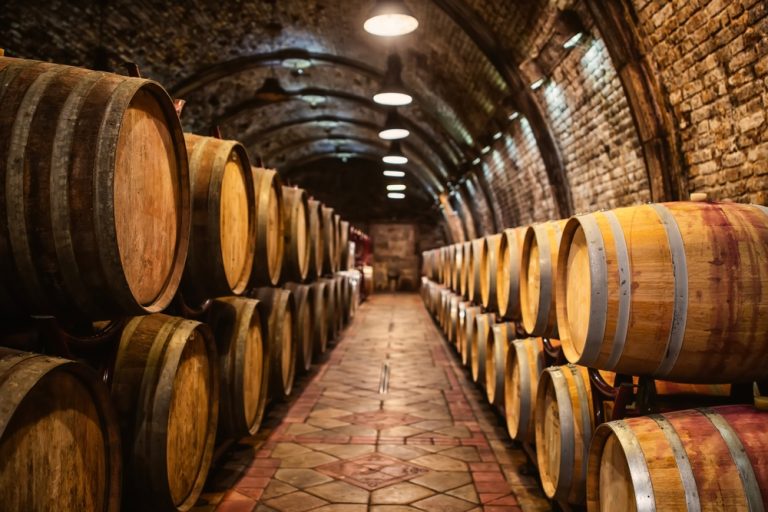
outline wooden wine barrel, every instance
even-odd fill
[[[572,218],[564,230],[557,291],[559,299],[558,316],[565,353],[569,360],[637,375],[647,375],[684,382],[728,382],[760,380],[768,375],[768,209],[756,205],[679,202],[623,208]]]
[[[326,284],[328,299],[326,306],[326,322],[328,343],[331,343],[335,341],[340,333],[336,319],[337,313],[336,309],[340,307],[338,300],[337,281],[331,278],[325,278],[321,281]],[[432,304],[435,298],[431,295],[435,292],[430,289],[430,300]]]
[[[464,335],[460,349],[460,351],[462,362],[465,366],[470,367],[472,359],[472,350],[474,335],[475,319],[477,316],[482,314],[482,308],[479,306],[470,306],[465,309],[465,320]]]
[[[339,240],[340,252],[340,270],[349,270],[350,266],[349,262],[350,258],[350,247],[349,243],[350,225],[349,221],[340,220],[339,224],[340,236]]]
[[[346,278],[337,274],[332,278],[336,282],[335,291],[336,295],[335,302],[336,306],[335,311],[335,318],[337,331],[341,332],[345,326],[345,312],[348,308],[346,287],[347,283]]]
[[[322,206],[323,238],[323,274],[333,274],[336,270],[337,252],[336,254],[338,231],[334,219],[334,212],[333,208]]]
[[[213,332],[219,355],[219,371],[221,378],[218,438],[223,439],[239,439],[243,437],[256,434],[261,425],[267,400],[267,395],[269,380],[269,360],[262,332],[258,300],[244,297],[223,297],[212,300],[208,322]]]
[[[485,237],[485,245],[480,264],[480,290],[482,305],[488,310],[492,312],[498,312],[497,291],[497,272],[499,264],[498,258],[499,254],[499,250],[502,234],[497,234]]]
[[[468,299],[479,305],[482,303],[481,291],[482,261],[485,250],[485,240],[481,238],[472,241],[469,259],[467,285]]]
[[[81,315],[95,320],[162,310],[170,303],[178,288],[187,254],[191,218],[188,162],[181,127],[172,102],[165,90],[153,81],[28,60],[0,57],[3,78],[0,83],[0,204],[4,219],[0,231],[0,308],[4,315],[32,314]]]
[[[458,305],[457,312],[457,320],[456,335],[455,348],[458,353],[461,354],[465,343],[466,333],[466,309],[473,306],[472,302],[466,301],[462,297]]]
[[[485,375],[486,377],[485,386],[488,402],[500,409],[503,409],[505,404],[505,395],[504,391],[505,383],[505,372],[508,348],[510,343],[515,337],[515,327],[513,323],[505,322],[495,323],[489,336],[486,349],[486,356]]]
[[[446,325],[446,318],[448,310],[449,297],[451,292],[448,288],[442,288],[440,292],[439,304],[437,314],[437,322],[444,334],[447,332]]]
[[[312,363],[314,350],[313,335],[314,326],[313,323],[316,310],[315,301],[315,289],[308,285],[300,284],[299,283],[286,283],[285,288],[291,291],[294,297],[296,308],[296,312],[294,326],[294,335],[297,339],[298,350],[297,366],[305,372],[310,370]]]
[[[535,421],[535,434],[538,468],[543,490],[547,497],[575,504],[582,504],[585,499],[587,460],[590,441],[595,428],[595,415],[591,386],[586,368],[572,365],[547,368],[541,373],[536,394]]]
[[[462,297],[454,293],[451,295],[449,307],[448,320],[447,338],[450,343],[455,346],[457,342],[458,332],[459,303],[463,301]]]
[[[252,167],[255,187],[256,215],[256,240],[254,264],[251,280],[251,286],[275,286],[279,282],[284,259],[284,225],[285,221],[281,180],[277,172],[273,170]]]
[[[277,288],[263,287],[255,289],[252,293],[260,302],[260,310],[262,327],[267,341],[270,371],[269,396],[274,399],[282,399],[288,397],[292,392],[295,376],[298,347],[298,337],[294,333],[296,307],[292,291]]]
[[[542,338],[527,338],[513,341],[507,353],[504,383],[505,409],[505,416],[508,432],[511,438],[519,441],[530,442],[534,440],[534,416],[539,377],[545,366]]]
[[[188,134],[184,134],[189,159],[192,202],[192,224],[187,261],[182,279],[181,288],[185,301],[197,304],[211,297],[243,294],[248,284],[253,266],[256,231],[256,216],[253,175],[246,150],[239,142]]]
[[[320,280],[310,285],[314,290],[314,298],[315,296],[313,319],[313,340],[314,354],[317,356],[326,352],[328,341],[328,326],[327,322],[328,314],[327,309],[331,300],[330,293],[330,289],[326,282]]]
[[[497,301],[499,314],[504,318],[511,320],[521,320],[520,299],[520,280],[523,245],[526,228],[519,227],[504,230],[498,248],[496,282],[497,280]]]
[[[453,287],[453,278],[454,272],[453,265],[455,261],[455,245],[448,245],[443,248],[444,252],[443,263],[443,284],[452,290]]]
[[[341,240],[341,218],[338,213],[334,213],[333,218],[333,223],[336,234],[335,237],[335,245],[334,249],[335,259],[333,263],[333,273],[338,272],[341,268],[341,257],[342,253]]]
[[[485,368],[487,357],[488,338],[492,335],[492,328],[495,320],[493,314],[483,313],[476,316],[473,324],[472,345],[470,351],[470,363],[472,379],[476,383],[481,384],[484,390],[485,384]]]
[[[336,274],[336,279],[338,279],[340,283],[341,297],[341,324],[343,328],[348,325],[351,319],[350,312],[351,314],[352,290],[350,281],[350,277],[347,273],[347,271],[341,271]]]
[[[47,512],[52,510],[71,512],[82,511],[117,512],[120,508],[121,476],[121,454],[118,424],[105,386],[90,369],[72,361],[0,348],[0,468],[0,509],[11,511]]]
[[[303,282],[308,275],[311,245],[309,238],[309,205],[306,191],[300,188],[283,186],[282,190],[284,210],[284,254],[281,280],[286,281]]]
[[[122,435],[126,473],[124,481],[124,494],[127,508],[162,510],[188,510],[195,504],[204,484],[212,458],[218,418],[219,400],[219,375],[215,343],[208,327],[198,322],[159,314],[132,318],[123,332],[116,357],[112,386],[112,398],[118,414]]]
[[[532,336],[548,336],[557,338],[557,330],[555,300],[555,278],[557,271],[558,252],[562,231],[567,221],[561,220],[534,225],[527,228],[524,239],[521,262],[520,289],[520,302],[522,321],[525,330]]]
[[[452,289],[456,294],[461,294],[461,277],[464,251],[462,243],[454,244],[454,253],[452,268],[453,273],[451,277]]]
[[[322,211],[322,204],[318,201],[309,198],[308,202],[309,222],[309,237],[310,251],[307,278],[310,280],[314,280],[320,277],[323,272],[324,255],[323,251],[324,231]]]
[[[596,430],[589,454],[587,496],[589,511],[626,511],[726,510],[763,511],[768,500],[768,437],[764,434],[768,413],[746,406],[724,406],[667,413],[604,423]]]
[[[468,285],[471,250],[471,242],[464,242],[460,244],[461,248],[460,250],[462,255],[462,264],[459,270],[459,283],[460,293],[465,299],[469,300],[469,294]]]

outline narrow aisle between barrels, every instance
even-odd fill
[[[518,473],[526,459],[522,451],[513,447],[496,416],[482,399],[428,315],[417,294],[374,295],[361,309],[337,346],[331,349],[310,374],[299,380],[292,401],[272,407],[261,431],[255,437],[242,440],[217,460],[196,510],[203,511],[366,511],[490,511],[549,510],[549,505],[542,499],[535,478]]]

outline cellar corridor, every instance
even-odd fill
[[[535,478],[519,474],[526,455],[512,445],[498,418],[483,400],[425,310],[417,294],[376,294],[363,304],[342,339],[297,383],[298,387],[290,402],[272,407],[258,436],[242,440],[217,459],[195,511],[239,512],[250,511],[419,511],[488,511],[549,510],[549,504],[541,498]]]

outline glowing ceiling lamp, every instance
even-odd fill
[[[405,176],[405,172],[404,171],[392,170],[383,170],[383,175],[387,177],[397,178],[401,178]]]
[[[399,165],[407,164],[408,159],[402,152],[401,147],[399,141],[393,141],[391,144],[389,149],[385,156],[382,159],[384,163]]]
[[[404,193],[394,192],[389,192],[387,195],[388,198],[393,199],[403,199],[405,198],[405,194]]]
[[[410,135],[410,131],[405,127],[396,109],[392,109],[388,114],[383,129],[378,134],[380,138],[387,140],[393,140],[406,138]]]
[[[375,35],[386,37],[394,37],[408,34],[414,31],[419,25],[418,21],[402,0],[377,0],[367,19],[364,23],[364,29],[368,32]]]
[[[404,184],[389,184],[391,185],[387,185],[387,190],[390,191],[402,191],[406,190],[406,185]]]
[[[413,101],[413,97],[407,91],[404,86],[401,78],[402,64],[400,57],[396,54],[392,54],[388,57],[387,64],[387,68],[380,89],[373,97],[374,102],[384,105],[391,106],[404,106],[409,104]]]

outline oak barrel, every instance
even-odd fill
[[[468,299],[479,305],[482,303],[481,290],[482,268],[481,266],[486,247],[484,238],[472,240],[468,266],[467,287]]]
[[[346,289],[347,281],[345,277],[336,273],[332,279],[337,283],[334,289],[336,294],[335,302],[336,306],[335,311],[335,318],[337,331],[341,332],[345,326],[345,312],[348,307],[347,299],[348,295]]]
[[[244,297],[223,297],[212,300],[208,321],[215,337],[219,359],[219,371],[221,378],[221,392],[219,412],[219,439],[235,439],[256,434],[261,424],[267,399],[267,391],[269,380],[269,365],[260,317],[258,300]]]
[[[594,512],[624,510],[629,511],[726,510],[763,511],[768,500],[768,437],[764,434],[768,413],[746,406],[737,405],[673,412],[604,423],[596,430],[589,454],[587,490],[588,509]]]
[[[278,173],[274,170],[252,167],[255,187],[256,217],[256,243],[253,269],[250,286],[275,286],[279,282],[284,259],[284,209],[282,191],[282,184]]]
[[[555,300],[555,278],[557,274],[558,251],[563,228],[567,221],[562,220],[542,223],[527,228],[524,237],[521,262],[520,289],[520,305],[523,326],[530,336],[547,336],[557,338],[557,330]]]
[[[465,308],[464,329],[464,334],[462,339],[462,343],[460,347],[460,351],[462,362],[465,366],[470,367],[472,359],[471,359],[475,322],[475,318],[482,313],[482,308],[479,306],[470,306]]]
[[[284,210],[284,254],[281,278],[284,281],[302,282],[306,279],[309,268],[311,245],[309,223],[309,205],[306,191],[300,188],[283,186],[282,190]]]
[[[184,134],[189,159],[192,203],[192,224],[187,261],[182,279],[181,288],[185,300],[197,304],[211,297],[243,294],[248,284],[253,266],[256,231],[256,217],[253,175],[246,150],[239,142],[189,134]]]
[[[505,418],[508,432],[511,438],[519,441],[530,442],[534,440],[534,426],[536,399],[539,377],[544,369],[545,363],[542,338],[527,338],[513,341],[507,353],[504,383],[505,391]]]
[[[764,379],[768,374],[768,209],[756,205],[679,202],[630,207],[576,217],[569,221],[564,230],[557,282],[558,316],[565,353],[569,361],[636,375],[646,375],[683,382],[731,382]]]
[[[309,237],[310,251],[307,278],[311,280],[317,279],[322,275],[323,271],[324,253],[323,254],[324,232],[322,209],[322,204],[318,201],[309,198],[308,202],[309,222]]]
[[[289,290],[293,293],[296,310],[294,325],[294,335],[297,339],[298,350],[297,353],[297,367],[305,372],[310,370],[312,364],[314,349],[314,323],[316,310],[315,297],[316,289],[308,285],[290,282],[285,284],[285,288]]]
[[[485,383],[486,395],[489,403],[503,410],[505,403],[505,371],[507,359],[507,354],[510,342],[515,338],[515,327],[513,323],[507,322],[500,322],[493,325],[492,330],[489,336],[486,348]]]
[[[498,247],[496,284],[498,312],[504,318],[511,320],[521,320],[520,299],[520,282],[523,245],[526,229],[519,227],[504,230]]]
[[[337,253],[337,246],[338,230],[334,218],[335,216],[333,208],[322,206],[323,238],[323,274],[331,275],[336,271]],[[430,263],[433,261],[430,258]]]
[[[328,343],[336,340],[339,333],[339,330],[336,318],[337,318],[337,310],[340,306],[338,299],[338,284],[336,280],[331,278],[325,278],[321,280],[326,284],[328,300],[325,307],[326,314],[326,322]],[[430,304],[434,304],[434,298],[433,296],[434,290],[430,288]]]
[[[342,254],[341,239],[341,218],[338,213],[334,213],[333,218],[333,223],[335,231],[335,245],[334,249],[335,259],[333,262],[333,271],[334,273],[338,272],[341,268],[341,258]]]
[[[485,369],[487,357],[486,353],[488,344],[488,339],[492,334],[492,329],[495,319],[493,314],[483,313],[475,316],[473,327],[473,332],[471,342],[470,357],[471,361],[470,365],[472,378],[474,382],[482,385],[483,389],[485,388]]]
[[[159,314],[132,318],[122,333],[115,362],[112,384],[112,395],[121,427],[126,473],[124,481],[124,497],[129,509],[151,510],[188,510],[195,504],[204,484],[212,458],[218,418],[219,400],[219,372],[215,343],[208,327],[198,322]]]
[[[471,300],[469,293],[469,280],[471,260],[471,249],[472,245],[470,241],[461,243],[462,259],[462,265],[459,272],[459,282],[460,292],[463,297],[468,300]]]
[[[313,340],[314,354],[319,355],[326,352],[328,341],[327,309],[330,301],[330,289],[325,281],[320,280],[310,285],[314,290],[314,305],[312,337]]]
[[[267,341],[270,368],[269,397],[275,399],[283,399],[291,394],[295,378],[297,353],[298,349],[298,337],[294,332],[296,306],[292,292],[285,289],[266,287],[256,289],[251,292],[260,302],[260,310],[262,327]]]
[[[83,511],[116,512],[120,509],[121,477],[121,454],[118,423],[106,387],[91,370],[76,362],[47,356],[0,348],[0,505],[1,509],[14,512]]]
[[[499,261],[498,260],[500,243],[502,237],[501,233],[485,237],[484,241],[485,245],[481,258],[480,265],[480,290],[481,302],[486,309],[492,312],[498,312],[497,291],[497,282]]]
[[[183,135],[173,103],[163,88],[153,81],[28,60],[0,57],[0,176],[0,212],[0,308],[8,317],[19,313],[77,315],[98,319],[160,311],[170,303],[178,288],[187,254],[191,216],[188,164]]]
[[[461,292],[461,277],[464,254],[463,243],[458,243],[454,245],[452,272],[453,271],[451,278],[452,290],[459,295]]]
[[[339,239],[340,255],[340,270],[344,271],[349,270],[350,266],[349,262],[350,258],[350,244],[349,240],[350,228],[350,223],[344,220],[340,220],[339,225],[339,231],[340,235]]]
[[[450,343],[455,346],[457,342],[458,334],[458,327],[459,305],[463,300],[461,296],[453,293],[450,298],[447,334],[447,338]]]

